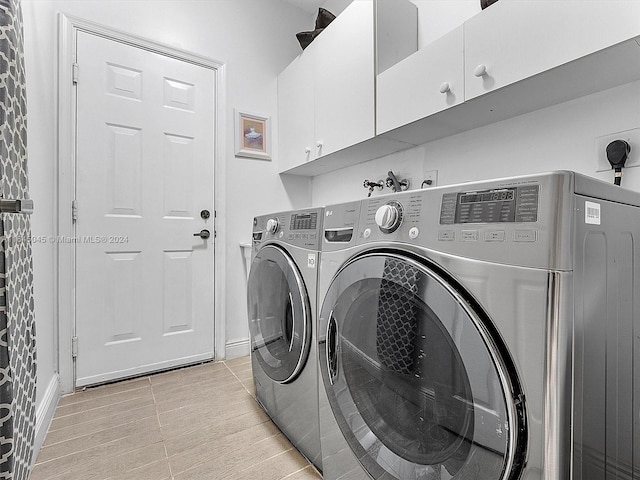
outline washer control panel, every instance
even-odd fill
[[[363,200],[361,215],[364,219],[358,237],[363,241],[400,241],[449,250],[448,244],[457,244],[463,249],[473,243],[491,248],[508,243],[520,244],[535,243],[539,241],[539,224],[540,184],[530,181],[528,184],[499,186],[495,188],[480,188],[472,190],[434,189],[412,191]]]
[[[575,217],[576,188],[591,191],[585,187],[587,181],[580,175],[580,186],[576,182],[578,175],[571,172],[560,171],[441,186],[362,199],[359,223],[354,235],[356,244],[390,247],[396,244],[410,248],[430,250],[442,254],[491,262],[539,268],[572,269],[570,252],[572,237],[572,222],[560,220]],[[596,193],[601,182],[590,180]]]

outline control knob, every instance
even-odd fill
[[[272,234],[276,233],[279,227],[279,222],[277,218],[271,218],[267,221],[266,225],[266,229],[267,233],[272,233]]]
[[[375,215],[375,222],[383,233],[390,233],[396,230],[402,222],[402,208],[400,204],[396,202],[391,202],[378,208]]]

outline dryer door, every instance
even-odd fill
[[[522,397],[512,379],[494,338],[479,314],[475,313],[458,289],[425,262],[394,253],[370,253],[356,258],[343,267],[333,280],[324,301],[319,322],[319,356],[323,382],[334,417],[350,448],[373,479],[430,480],[475,478],[489,480],[507,479],[520,468],[526,442]]]
[[[294,380],[306,362],[310,346],[311,332],[311,310],[305,285],[297,267],[289,255],[282,249],[276,246],[266,246],[260,250],[252,262],[248,283],[248,308],[252,355],[256,356],[262,368],[269,377],[278,382],[285,383]]]

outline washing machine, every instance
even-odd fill
[[[318,373],[315,332],[316,328],[316,295],[318,271],[319,244],[322,233],[323,208],[316,208],[255,217],[253,223],[252,258],[248,282],[248,314],[251,343],[251,357],[256,397],[266,412],[297,449],[321,470],[321,456],[318,420]]]
[[[345,479],[453,480],[589,480],[640,479],[640,297],[636,280],[640,277],[640,194],[571,172],[556,172],[398,193],[326,208],[319,284],[318,355],[321,374],[319,416],[325,480]]]

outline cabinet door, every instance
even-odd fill
[[[282,172],[311,160],[316,157],[314,127],[315,106],[314,97],[314,49],[312,44],[278,76],[278,153],[279,171]]]
[[[374,31],[373,4],[372,0],[355,0],[314,40],[318,42],[315,85],[316,93],[316,143],[321,147],[316,149],[319,155],[326,155],[371,138],[375,135],[374,86],[375,73],[374,60]]]
[[[377,78],[377,133],[380,134],[428,116],[460,103],[464,101],[464,91],[463,26],[454,30],[380,74]]]
[[[470,99],[558,66],[634,37],[640,34],[640,2],[625,0],[592,1],[578,0],[567,0],[548,2],[536,0],[501,0],[464,23],[465,46],[465,99]],[[482,65],[487,72],[482,74]]]

